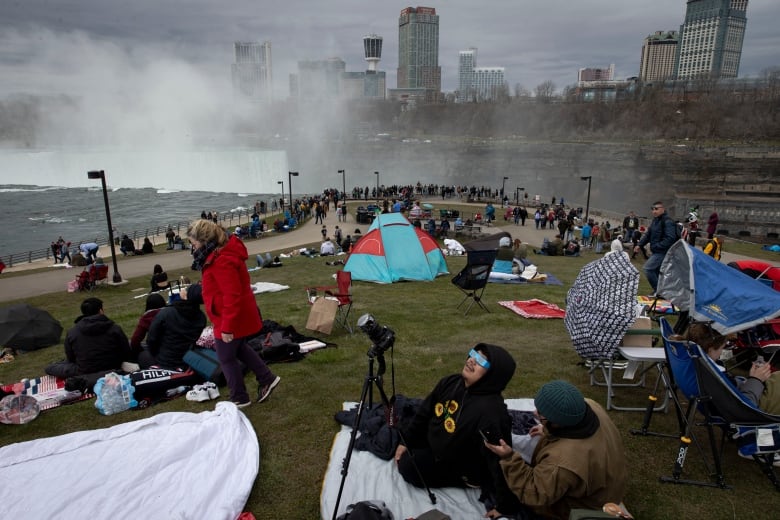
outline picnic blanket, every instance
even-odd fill
[[[348,505],[364,500],[383,500],[396,519],[415,518],[421,514],[434,508],[449,515],[453,520],[471,520],[484,517],[486,507],[479,501],[480,489],[436,488],[432,490],[436,497],[436,504],[431,504],[425,489],[416,488],[405,482],[397,470],[394,460],[383,460],[367,451],[353,450],[337,515],[344,514]],[[342,465],[349,446],[351,427],[343,426],[334,439],[321,493],[321,519],[328,520],[332,518],[342,477]],[[522,453],[533,452],[533,442],[528,435],[517,434],[513,423],[513,448]],[[534,410],[533,399],[505,399],[514,421],[513,411],[530,412]],[[344,402],[343,410],[348,410],[354,407],[357,403]]]
[[[556,318],[563,319],[565,316],[565,311],[556,305],[544,301],[539,299],[533,299],[522,301],[499,301],[498,304],[516,313],[525,318],[544,319]]]
[[[92,398],[96,395],[90,391],[82,395],[76,395],[65,390],[65,380],[49,375],[45,375],[38,378],[21,380],[21,382],[2,386],[3,391],[10,393],[15,393],[32,396],[37,401],[41,411],[52,409],[61,405]]]
[[[87,517],[112,518],[196,518],[234,520],[241,514],[258,473],[260,453],[257,435],[247,417],[231,402],[218,402],[214,411],[200,413],[176,412],[157,414],[148,418],[116,425],[110,428],[84,431],[8,445],[0,448],[0,471],[4,482],[19,484],[0,486],[0,501],[3,505],[3,518],[80,518]],[[23,486],[23,500],[19,497]]]
[[[535,285],[563,285],[563,283],[553,275],[549,273],[543,273],[545,275],[531,281],[526,280],[519,275],[491,272],[488,281],[491,283],[516,284]]]

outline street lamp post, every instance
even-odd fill
[[[342,175],[342,192],[341,199],[346,200],[345,176],[345,171],[346,170],[342,169],[337,171]]]
[[[374,173],[376,176],[376,192],[377,200],[379,200],[379,171],[375,171]]]
[[[113,278],[114,283],[122,283],[122,278],[118,270],[117,260],[115,250],[113,231],[111,220],[104,170],[98,171],[88,171],[88,179],[101,179],[102,187],[109,237],[109,243],[111,252],[114,271]]]
[[[294,176],[299,176],[299,172],[295,171],[289,171],[288,174],[288,193],[290,197],[290,201],[289,201],[291,217],[293,212],[292,199],[291,177]]]
[[[281,185],[282,194],[282,198],[281,211],[283,215],[284,213],[284,185],[283,181],[277,181],[277,184]]]
[[[592,176],[581,176],[581,180],[587,180],[588,182],[588,186],[586,202],[585,219],[586,224],[588,222],[589,212],[589,203],[591,190],[591,186]]]
[[[519,205],[520,199],[519,195],[519,191],[524,191],[524,188],[520,187],[516,187],[516,204]]]

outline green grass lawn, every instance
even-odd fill
[[[456,307],[462,295],[446,275],[432,282],[410,282],[385,285],[355,282],[352,321],[367,312],[396,332],[395,349],[386,354],[388,365],[394,362],[396,393],[422,398],[443,375],[460,371],[470,347],[480,341],[506,346],[519,365],[504,397],[532,397],[541,384],[556,377],[570,380],[588,396],[604,404],[605,388],[590,386],[588,372],[573,349],[562,320],[527,320],[497,305],[496,301],[538,298],[565,307],[566,292],[583,264],[596,258],[590,252],[581,258],[533,257],[542,272],[552,273],[563,282],[564,286],[490,284],[484,295],[490,314],[475,306],[466,317]],[[319,495],[333,437],[339,427],[333,417],[345,400],[358,400],[367,369],[369,340],[360,330],[351,335],[337,329],[325,339],[337,345],[310,354],[301,362],[271,365],[283,381],[268,402],[244,409],[256,430],[261,448],[261,468],[245,510],[252,511],[258,519],[319,519]],[[734,444],[724,448],[725,476],[734,489],[728,490],[661,484],[658,477],[671,474],[678,447],[678,440],[631,436],[629,429],[641,426],[642,413],[611,411],[610,415],[621,431],[630,466],[626,503],[636,518],[768,518],[778,502],[772,487],[753,462],[738,458]],[[42,413],[37,420],[22,426],[0,426],[0,444],[4,445],[86,429],[96,429],[171,411],[197,412],[214,408],[214,402],[194,403],[181,398],[146,409],[106,417],[99,414],[90,400]],[[297,257],[284,260],[284,268],[253,271],[251,280],[287,284],[291,289],[257,296],[264,317],[304,332],[309,309],[304,287],[331,284],[336,267],[327,266],[322,258]],[[93,294],[103,299],[106,314],[119,323],[130,336],[143,309],[143,298],[132,297],[144,292],[149,280],[145,276],[120,287],[99,287]],[[46,364],[64,357],[61,345],[17,356],[15,362],[0,365],[0,382],[7,383],[41,375]],[[31,304],[48,310],[68,329],[72,324],[84,295],[63,292],[26,300]],[[654,415],[652,429],[676,433],[675,413]],[[686,462],[686,477],[706,479],[697,454],[692,448]],[[648,391],[620,389],[617,398],[620,403],[644,403]],[[452,276],[465,265],[465,257],[447,257]],[[639,294],[651,292],[643,276]],[[173,272],[168,276],[193,275],[192,271]],[[256,386],[251,377],[246,378],[251,391]],[[123,461],[128,464],[143,464],[143,461]],[[389,376],[385,388],[391,392]]]

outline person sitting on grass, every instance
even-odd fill
[[[181,298],[169,306],[162,308],[155,316],[150,326],[147,337],[146,346],[138,356],[138,363],[142,369],[154,366],[173,370],[186,367],[183,357],[189,349],[193,347],[200,336],[207,323],[206,317],[200,307],[203,302],[201,285],[195,284],[182,289],[180,293]]]
[[[510,489],[528,510],[525,518],[534,518],[536,514],[546,518],[567,519],[572,508],[601,510],[605,503],[621,503],[625,495],[628,476],[628,467],[620,433],[604,409],[595,401],[585,398],[577,388],[567,381],[557,380],[544,384],[535,396],[536,415],[540,423],[528,432],[538,442],[528,462],[503,439],[484,443],[489,450],[500,457],[500,465]]]
[[[153,275],[151,279],[151,292],[155,292],[169,289],[171,285],[166,272],[163,269],[160,264],[155,264],[153,268]]]
[[[154,253],[154,247],[152,243],[148,237],[145,237],[144,240],[141,250],[142,250],[143,254],[150,254]]]
[[[130,340],[130,347],[135,359],[143,349],[145,339],[152,322],[154,318],[161,309],[166,306],[166,301],[159,293],[152,293],[147,296],[145,306],[145,310],[139,320]]]
[[[320,251],[320,256],[331,256],[336,254],[336,248],[335,244],[331,241],[330,237],[326,237],[324,242],[321,244]]]
[[[80,305],[81,315],[74,321],[75,325],[67,332],[64,344],[66,359],[49,365],[45,368],[45,372],[50,375],[62,378],[67,378],[80,375],[102,374],[115,370],[120,370],[122,363],[130,360],[132,356],[128,340],[121,327],[104,315],[103,303],[100,299],[92,297],[84,300]]]

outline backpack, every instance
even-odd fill
[[[296,361],[303,359],[304,355],[300,352],[300,348],[299,344],[293,341],[288,331],[282,329],[260,334],[260,335],[250,340],[249,344],[266,363]]]

